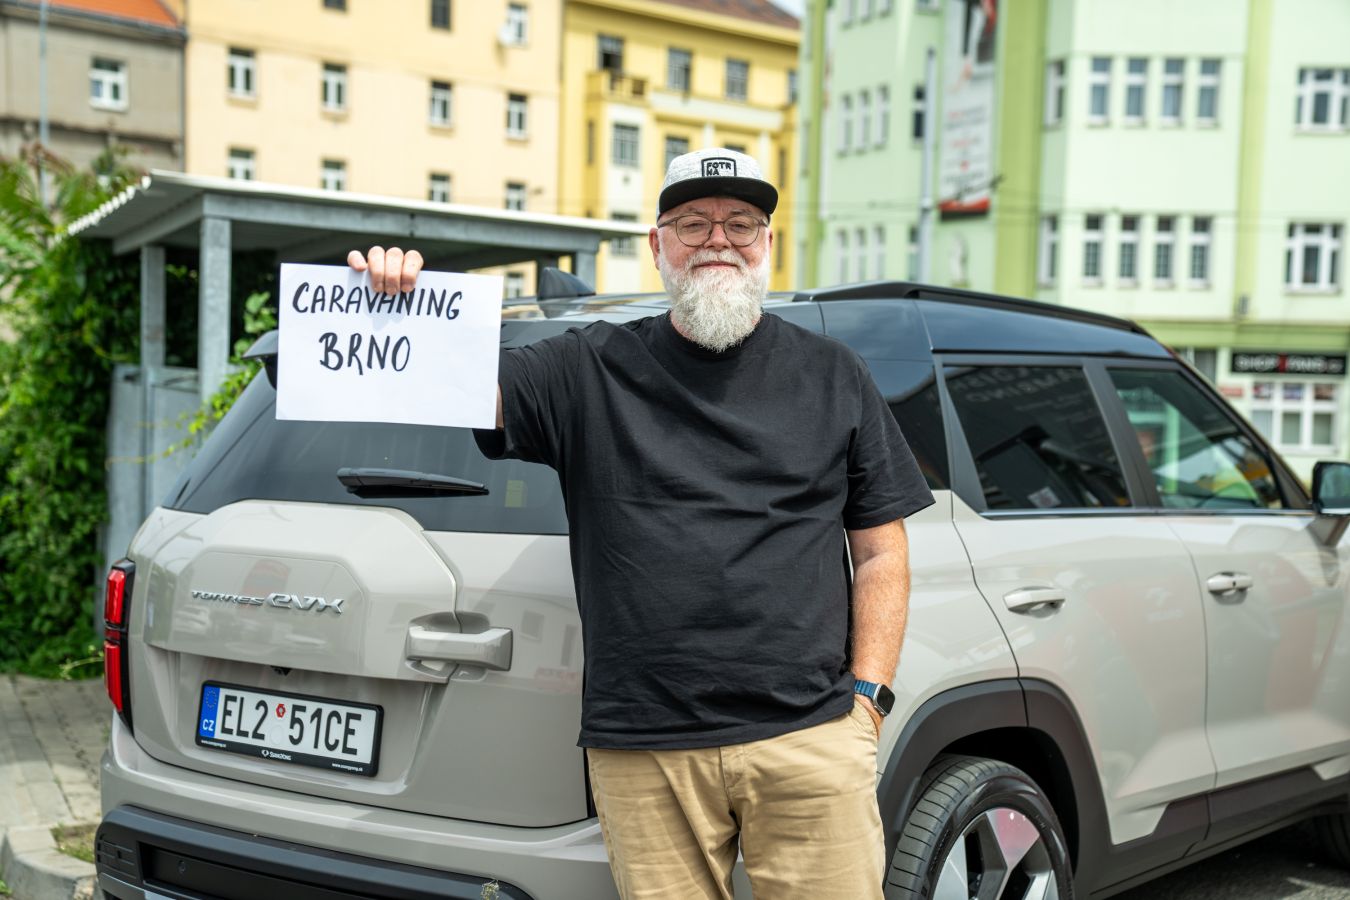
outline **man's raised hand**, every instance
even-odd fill
[[[352,250],[347,257],[348,265],[358,272],[370,270],[372,290],[393,295],[412,290],[424,263],[421,255],[416,249],[405,252],[398,248],[385,249],[375,245],[363,256],[359,250]]]

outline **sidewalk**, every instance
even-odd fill
[[[99,896],[93,881],[93,865],[59,853],[49,831],[53,826],[95,823],[100,819],[99,790],[99,761],[106,743],[112,711],[100,680],[63,682],[0,674],[0,836],[0,875],[13,893],[13,900],[67,900]]]

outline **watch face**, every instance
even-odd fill
[[[887,715],[891,712],[895,698],[894,694],[890,688],[883,684],[879,684],[874,699],[874,701],[878,709],[883,715]]]

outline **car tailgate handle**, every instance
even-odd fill
[[[507,628],[493,627],[477,633],[449,632],[412,624],[408,630],[404,655],[410,660],[450,662],[504,671],[510,669],[512,658],[512,630]]]
[[[1057,588],[1049,587],[1030,587],[1013,590],[1004,595],[1003,599],[1008,609],[1012,612],[1026,614],[1044,608],[1056,610],[1065,602],[1065,595],[1063,591]]]
[[[1206,582],[1206,586],[1210,593],[1222,596],[1230,596],[1247,590],[1252,587],[1253,581],[1250,575],[1239,572],[1221,572],[1210,576]]]

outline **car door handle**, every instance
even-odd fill
[[[1210,576],[1206,582],[1207,589],[1212,593],[1218,595],[1229,595],[1248,590],[1252,587],[1253,581],[1250,575],[1238,572],[1221,572]]]
[[[441,631],[420,625],[412,625],[408,630],[405,648],[405,656],[412,661],[426,661],[449,662],[505,671],[510,669],[512,658],[512,630],[507,628],[493,627],[481,632],[471,633]]]
[[[1014,590],[1004,595],[1003,599],[1008,609],[1013,612],[1023,614],[1029,613],[1041,608],[1047,607],[1057,610],[1066,600],[1064,592],[1058,588],[1048,587],[1029,587]]]

